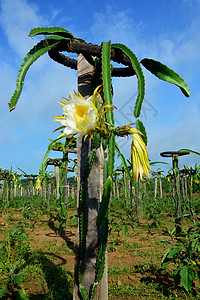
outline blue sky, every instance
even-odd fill
[[[29,174],[38,174],[41,162],[50,141],[58,135],[52,131],[59,125],[51,117],[61,114],[61,108],[57,101],[64,97],[68,97],[70,91],[77,90],[77,72],[62,66],[51,60],[47,54],[40,58],[28,71],[21,96],[15,110],[9,113],[8,103],[14,91],[17,73],[23,58],[30,49],[38,42],[38,38],[28,38],[29,31],[35,27],[43,27],[58,26],[67,29],[75,36],[88,42],[100,44],[105,41],[119,42],[125,44],[135,53],[139,60],[146,57],[156,59],[166,64],[180,74],[187,83],[191,91],[191,98],[186,98],[178,88],[168,83],[162,82],[144,70],[146,78],[146,94],[141,117],[148,135],[148,145],[149,157],[151,161],[167,161],[170,169],[172,160],[160,158],[160,152],[185,148],[189,148],[200,152],[200,103],[199,99],[200,95],[199,79],[200,75],[200,58],[199,54],[200,42],[200,0],[153,0],[95,1],[91,0],[83,1],[77,1],[67,0],[63,1],[15,0],[0,0],[0,112],[0,168],[5,169],[11,169],[18,171],[17,166]],[[118,109],[115,113],[116,125],[123,125],[135,121],[132,113],[137,90],[136,78],[120,79],[113,79],[114,96],[113,100]],[[199,156],[191,155],[180,158],[180,167],[184,165],[192,166],[196,163],[200,164]],[[130,140],[124,139],[119,142],[123,154],[128,158],[130,154]],[[59,153],[51,152],[49,157],[60,157]],[[156,168],[167,169],[159,164]]]

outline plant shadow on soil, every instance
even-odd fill
[[[32,253],[27,264],[35,266],[35,265],[39,264],[40,268],[40,271],[33,279],[23,283],[23,285],[28,292],[28,299],[33,300],[48,300],[52,299],[61,300],[72,300],[73,298],[72,292],[73,286],[73,275],[71,271],[67,271],[63,268],[67,261],[61,256],[39,250],[39,251]],[[15,300],[20,299],[18,293],[20,289],[16,288],[11,292],[13,293],[8,293],[0,298],[3,300]],[[35,284],[35,277],[39,278]],[[51,260],[56,261],[56,264]]]
[[[62,230],[61,234],[59,235],[66,243],[67,247],[73,251],[74,254],[75,252],[75,250],[76,248],[73,242],[71,241],[70,237],[75,236],[75,234],[70,231]],[[48,224],[49,228],[57,234],[58,234],[59,230],[60,229],[56,226],[55,226],[54,222],[51,217],[48,221]],[[48,237],[51,234],[47,234]]]
[[[157,291],[161,292],[164,296],[169,297],[172,295],[172,291],[176,291],[175,290],[179,291],[180,294],[181,292],[182,294],[183,290],[181,286],[175,286],[172,276],[163,270],[163,269],[152,266],[151,266],[147,269],[144,270],[146,271],[141,271],[140,266],[141,265],[136,265],[135,268],[136,272],[138,272],[144,275],[146,275],[140,279],[141,283],[145,283],[145,285],[147,285],[151,283],[153,283],[156,288]],[[191,292],[192,295],[195,296],[197,295],[196,291],[193,289]]]
[[[37,294],[33,294],[29,293],[29,299],[39,300],[42,299],[55,299],[60,300],[62,299],[71,300],[73,296],[71,291],[72,289],[72,285],[73,275],[71,271],[66,271],[63,267],[67,261],[62,257],[58,255],[48,252],[44,252],[40,251],[32,255],[34,260],[38,260],[42,271],[43,281],[46,282],[46,287],[41,283],[43,289],[43,293]],[[31,288],[33,282],[30,281],[25,285]],[[55,259],[57,263],[51,261]]]
[[[74,279],[73,272],[66,269],[68,259],[58,254],[52,253],[50,248],[50,251],[46,251],[35,249],[30,255],[27,262],[28,269],[30,268],[32,275],[32,279],[28,281],[24,280],[23,285],[27,292],[29,300],[48,300],[52,299],[61,300],[69,300],[73,299],[73,289]],[[65,242],[67,247],[75,253],[75,247],[74,242],[70,239],[76,235],[67,229],[67,231],[63,230],[60,236]],[[45,235],[52,238],[56,236],[59,237],[58,232],[58,228],[56,225],[56,220],[49,219],[47,223],[49,227],[53,232],[46,233]],[[0,298],[3,300],[11,300],[19,299],[18,296],[19,289],[15,287],[11,296],[11,292]],[[43,244],[42,240],[39,242]]]

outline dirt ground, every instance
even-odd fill
[[[150,231],[146,229],[146,221],[143,221],[134,229],[129,228],[129,232],[125,235],[120,232],[119,237],[115,231],[109,236],[108,245],[108,265],[109,269],[108,273],[109,283],[109,299],[128,299],[126,300],[139,299],[199,299],[197,284],[193,291],[193,295],[188,296],[180,289],[173,291],[173,279],[169,272],[160,268],[162,257],[166,251],[170,246],[167,242],[171,239],[162,228]],[[28,221],[31,226],[27,228],[31,249],[43,252],[46,258],[46,262],[49,266],[50,270],[56,270],[56,267],[62,267],[67,271],[71,281],[71,287],[73,284],[74,260],[74,254],[76,239],[76,226],[69,223],[66,230],[65,234],[61,237],[56,234],[56,228],[58,225],[55,220],[51,220],[47,217],[44,217],[38,222]],[[50,287],[44,281],[42,285],[37,276],[35,276],[28,281],[23,283],[26,292],[31,299],[44,299],[44,289],[47,293]],[[13,221],[8,220],[4,215],[0,220],[0,241],[3,238],[10,227],[14,226],[21,218],[20,213],[12,216]],[[169,223],[173,220],[168,219]],[[46,298],[50,300],[55,298]]]

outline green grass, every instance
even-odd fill
[[[174,206],[172,200],[168,196],[163,199],[156,203],[151,199],[143,199],[142,204],[143,216],[141,220],[137,219],[135,206],[131,207],[126,207],[123,199],[115,199],[111,201],[110,210],[110,234],[108,240],[108,248],[109,266],[108,270],[109,280],[109,299],[175,299],[181,300],[186,299],[191,300],[200,299],[200,294],[197,287],[188,293],[184,292],[180,285],[175,288],[171,270],[161,269],[161,264],[162,258],[165,252],[170,246],[167,242],[170,238],[166,228],[174,228]],[[6,211],[0,213],[0,214],[7,225],[0,227],[0,238],[1,242],[0,249],[1,260],[0,265],[0,276],[9,274],[8,267],[18,260],[22,262],[19,271],[25,272],[24,273],[20,287],[13,287],[14,292],[23,287],[33,299],[72,299],[73,289],[73,268],[69,269],[65,260],[66,254],[74,261],[74,252],[75,236],[69,233],[75,234],[77,226],[77,213],[74,203],[70,206],[66,229],[67,230],[65,240],[62,237],[56,236],[56,228],[58,225],[56,218],[55,199],[51,198],[51,209],[43,208],[43,203],[41,198],[38,196],[34,198],[34,205],[33,209],[29,209],[29,201],[26,197],[12,201]],[[23,238],[16,240],[14,251],[12,251],[13,255],[8,256],[2,248],[3,244],[2,241],[18,227],[23,225],[23,230],[27,233],[28,241],[28,245]],[[182,223],[184,228],[188,228],[193,222],[188,218],[184,218]],[[49,236],[44,242],[38,239],[38,235]],[[37,287],[37,291],[31,291],[29,287],[30,283]],[[196,210],[199,203],[199,198],[192,203]],[[3,285],[6,285],[6,278],[1,278]]]

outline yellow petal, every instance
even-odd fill
[[[75,90],[74,93],[76,96],[82,98],[85,102],[86,100],[80,93],[79,91],[78,94]]]
[[[63,102],[59,101],[57,102],[63,106],[65,106],[67,105]]]
[[[64,116],[53,116],[52,118],[65,119],[67,118]]]
[[[64,97],[61,98],[64,99],[68,104],[69,102],[69,100],[68,100]]]
[[[149,177],[149,171],[150,167],[149,162],[147,150],[144,142],[140,135],[138,134],[137,130],[134,130],[134,128],[131,128],[131,132],[133,140],[131,148],[131,156],[133,168],[133,180],[143,179],[144,174],[148,179]]]
[[[102,87],[102,85],[100,85],[94,90],[93,95],[93,104],[95,105],[96,104],[96,100],[99,94]]]
[[[87,137],[90,133],[91,132],[87,133],[84,137],[84,141],[85,141]]]

